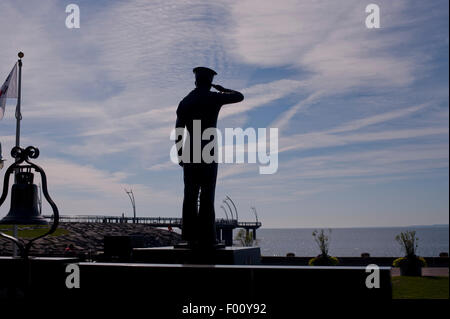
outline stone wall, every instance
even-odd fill
[[[140,235],[144,237],[145,247],[154,247],[174,245],[180,241],[181,237],[179,234],[162,229],[156,228],[143,224],[129,224],[111,223],[107,224],[97,223],[60,223],[58,228],[67,230],[68,234],[57,236],[49,236],[39,240],[32,246],[31,255],[40,256],[46,255],[51,256],[62,256],[66,254],[65,250],[71,243],[74,248],[71,255],[84,255],[95,254],[103,249],[103,242],[104,236],[109,235],[123,236],[126,235]],[[12,245],[10,241],[0,237],[0,256],[10,256],[12,252]]]

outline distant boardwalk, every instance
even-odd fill
[[[129,217],[115,216],[97,215],[60,215],[60,222],[105,223],[124,223],[145,224],[154,227],[162,227],[181,228],[182,224],[182,218],[166,217],[135,217],[137,218]],[[235,219],[216,219],[216,226],[219,231],[218,238],[225,240],[229,243],[232,238],[230,238],[233,229],[238,228],[242,228],[248,231],[252,231],[253,238],[256,239],[256,230],[262,226],[262,222],[242,222]],[[53,216],[49,215],[44,215],[44,218],[51,220]]]
[[[60,222],[76,222],[99,223],[129,223],[148,224],[155,227],[181,227],[182,219],[173,217],[135,217],[137,218],[130,217],[95,215],[60,215]],[[216,219],[216,223],[219,226],[233,226],[234,228],[257,229],[262,226],[262,222],[241,222],[235,219]],[[52,219],[52,215],[44,215],[44,218]]]

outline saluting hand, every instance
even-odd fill
[[[220,85],[216,84],[212,84],[212,87],[221,92],[228,92],[229,90]]]

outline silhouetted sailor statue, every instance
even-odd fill
[[[218,74],[213,70],[205,67],[197,67],[193,69],[195,76],[195,82],[196,88],[189,93],[180,103],[177,110],[176,129],[185,129],[189,133],[183,147],[178,150],[179,164],[183,167],[184,179],[184,196],[182,216],[182,237],[192,248],[204,248],[208,249],[216,247],[216,233],[214,203],[218,164],[217,159],[217,140],[214,135],[203,141],[202,137],[205,129],[216,128],[219,111],[223,105],[242,101],[244,97],[241,93],[212,83],[213,77]],[[205,145],[210,156],[202,156]],[[175,142],[180,142],[184,137],[180,135]],[[201,123],[201,133],[195,131]],[[218,91],[212,93],[211,87]],[[211,148],[211,143],[216,146]],[[184,152],[188,151],[188,157]]]

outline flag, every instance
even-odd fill
[[[5,112],[6,99],[9,98],[17,98],[18,96],[17,81],[17,63],[16,63],[6,79],[4,83],[0,88],[0,121],[3,117]]]

